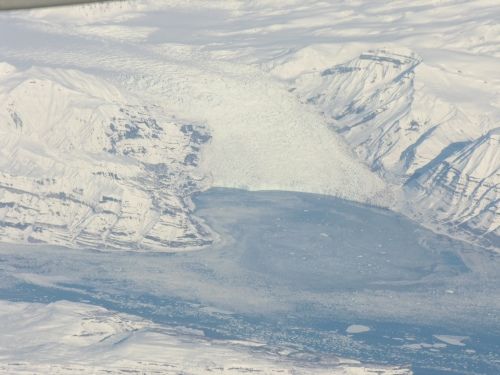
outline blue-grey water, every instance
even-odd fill
[[[82,301],[141,316],[157,322],[201,329],[211,337],[261,340],[273,347],[288,347],[292,355],[309,360],[328,353],[358,359],[364,362],[411,365],[416,374],[500,374],[500,257],[492,252],[438,235],[401,216],[386,210],[321,195],[285,192],[250,192],[226,189],[213,189],[195,196],[198,215],[220,234],[222,240],[205,250],[175,254],[76,250],[45,246],[0,246],[0,298],[18,301],[49,302],[59,300]],[[462,346],[445,344],[433,335],[465,336]],[[352,324],[368,326],[370,331],[349,335],[345,330]]]

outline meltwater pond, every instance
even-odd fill
[[[195,196],[198,215],[220,234],[220,241],[212,247],[199,251],[174,254],[77,250],[44,246],[0,245],[0,299],[45,302],[60,300],[82,301],[141,316],[163,324],[180,325],[203,330],[209,337],[251,339],[266,342],[270,348],[285,348],[288,354],[309,361],[328,353],[375,363],[411,365],[416,374],[500,374],[500,257],[494,253],[437,235],[390,211],[325,196],[286,192],[250,192],[226,189],[213,189]]]

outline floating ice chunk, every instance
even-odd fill
[[[441,341],[450,345],[460,346],[464,346],[466,345],[462,342],[470,338],[467,336],[461,336],[441,335],[433,335],[435,338]]]
[[[370,330],[370,329],[368,326],[360,325],[353,324],[355,325],[349,325],[351,326],[347,327],[346,332],[350,334],[355,334],[369,332]]]

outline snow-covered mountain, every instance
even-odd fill
[[[351,154],[341,139],[326,128],[320,116],[309,110],[283,87],[272,82],[268,83],[255,71],[254,82],[196,68],[183,77],[178,91],[173,92],[163,70],[158,71],[159,80],[151,75],[125,74],[120,88],[107,79],[72,69],[46,68],[18,69],[4,62],[0,81],[2,146],[0,169],[2,186],[1,235],[5,241],[41,242],[72,246],[168,250],[177,250],[202,246],[212,242],[214,234],[192,215],[191,193],[210,186],[224,186],[254,189],[286,189],[328,193],[362,201],[379,199],[384,183]],[[154,92],[153,96],[139,97],[132,92]],[[179,120],[190,116],[191,121]]]
[[[416,171],[414,175],[406,183],[407,190],[411,198],[415,200],[421,216],[430,218],[436,222],[445,222],[453,225],[454,232],[466,231],[472,239],[479,238],[490,244],[498,243],[500,236],[500,128],[495,128],[479,138],[472,141],[450,145],[434,160],[424,167]],[[408,205],[405,209],[414,210],[412,206]]]
[[[414,53],[408,50],[380,50],[368,51],[349,61],[318,70],[297,73],[296,67],[305,64],[316,51],[311,47],[267,64],[266,68],[282,79],[289,79],[292,89],[300,99],[318,108],[328,120],[330,128],[344,137],[366,163],[388,181],[403,188],[405,198],[395,204],[398,209],[431,225],[448,224],[454,227],[453,232],[458,235],[461,229],[473,235],[468,238],[481,238],[484,243],[490,245],[498,241],[500,234],[500,158],[498,140],[498,130],[492,129],[493,124],[476,115],[465,112],[455,105],[435,95],[426,87],[425,80],[418,80],[418,65],[426,63]]]
[[[0,373],[100,374],[151,373],[405,374],[435,372],[499,374],[498,257],[477,244],[499,250],[500,122],[500,8],[497,0],[339,1],[309,0],[126,0],[81,6],[0,13],[0,333]],[[430,232],[422,226],[473,242],[469,244]]]
[[[191,215],[190,193],[197,190],[200,178],[195,173],[200,147],[210,139],[203,126],[181,121],[167,115],[160,108],[146,105],[136,98],[125,97],[118,89],[96,77],[73,70],[31,68],[27,70],[16,70],[12,65],[2,64],[0,80],[0,131],[1,135],[0,164],[0,235],[3,241],[47,242],[59,245],[93,247],[103,245],[110,248],[125,249],[138,248],[164,250],[205,245],[213,241],[210,232]]]
[[[129,223],[119,214],[80,214],[60,219],[41,207],[30,213],[11,207],[15,199],[7,194],[2,200],[6,239],[47,241],[57,226],[56,243],[78,243],[89,247],[101,242],[117,248],[140,243],[146,248],[203,245],[208,231],[190,215],[189,193],[212,186],[258,189],[292,190],[327,194],[391,207],[435,228],[497,248],[500,228],[498,203],[499,163],[494,130],[500,122],[500,83],[496,77],[499,52],[495,21],[499,11],[493,0],[435,2],[423,0],[418,8],[401,2],[385,6],[370,3],[322,2],[288,5],[275,1],[242,2],[150,1],[131,1],[14,13],[3,16],[2,59],[20,68],[2,67],[2,130],[8,134],[1,167],[5,180],[39,196],[39,185],[31,186],[27,154],[44,149],[46,158],[67,159],[58,180],[66,186],[50,190],[51,200],[60,193],[73,194],[72,170],[83,163],[80,153],[69,153],[68,146],[80,150],[110,173],[120,170],[123,180],[94,181],[87,176],[97,176],[93,165],[80,180],[95,186],[85,199],[92,208],[101,205],[99,196],[108,196],[104,189],[125,189],[123,212],[142,212]],[[70,133],[63,124],[63,117],[94,116],[87,112],[81,115],[64,99],[45,100],[36,114],[45,124],[37,131],[45,133],[47,128],[73,136],[73,143],[61,139],[53,141],[36,135],[36,140],[14,141],[22,123],[28,122],[29,95],[48,98],[49,92],[20,83],[20,77],[29,82],[36,69],[26,70],[25,65],[39,66],[53,86],[61,85],[82,94],[74,99],[100,108],[91,131],[84,126],[72,126]],[[103,131],[96,122],[109,123],[119,118],[116,128]],[[180,139],[167,154],[162,144],[168,139]],[[143,129],[129,131],[125,124],[135,121],[133,116],[146,125],[131,125]],[[161,198],[153,197],[152,186],[163,186]],[[56,226],[40,235],[39,222]],[[10,98],[25,87],[24,102]],[[50,161],[39,169],[56,174]],[[158,201],[167,202],[168,209],[153,208]],[[23,38],[10,38],[10,31],[17,30]],[[107,90],[120,93],[123,98],[103,93]],[[168,173],[151,165],[166,165]],[[80,177],[87,168],[76,168]],[[193,128],[194,136],[182,132]],[[190,158],[196,165],[185,166]],[[162,130],[157,134],[155,122]]]

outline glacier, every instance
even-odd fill
[[[500,10],[496,0],[395,1],[385,4],[366,1],[130,0],[78,6],[0,13],[0,331],[0,373],[33,373],[239,373],[244,372],[318,374],[495,374],[499,372],[498,291],[500,236],[500,82],[498,75],[500,52]]]
[[[285,7],[277,2],[179,2],[173,1],[111,2],[103,4],[17,12],[2,15],[2,60],[19,74],[29,81],[29,66],[49,73],[55,84],[68,84],[58,71],[79,71],[88,78],[87,94],[106,85],[127,98],[102,98],[108,102],[148,107],[142,112],[159,123],[164,120],[202,127],[210,140],[196,150],[198,165],[187,179],[194,188],[163,198],[179,212],[178,217],[163,217],[146,240],[148,228],[135,228],[132,234],[107,235],[116,216],[95,218],[89,234],[77,235],[68,218],[58,241],[91,247],[98,243],[120,248],[120,240],[127,246],[177,249],[204,246],[202,237],[209,238],[208,231],[190,215],[189,193],[216,186],[257,190],[287,190],[327,194],[388,207],[443,233],[497,250],[499,239],[499,162],[495,132],[500,118],[499,83],[496,77],[498,50],[494,22],[497,9],[491,0],[481,0],[472,5],[452,0],[440,5],[424,0],[419,8],[399,2],[391,6],[312,2],[306,5]],[[8,229],[15,241],[28,239],[30,234]],[[12,108],[3,110],[3,115],[15,128],[15,115]],[[155,208],[143,211],[152,223],[160,213]],[[69,186],[59,192],[72,194]]]

